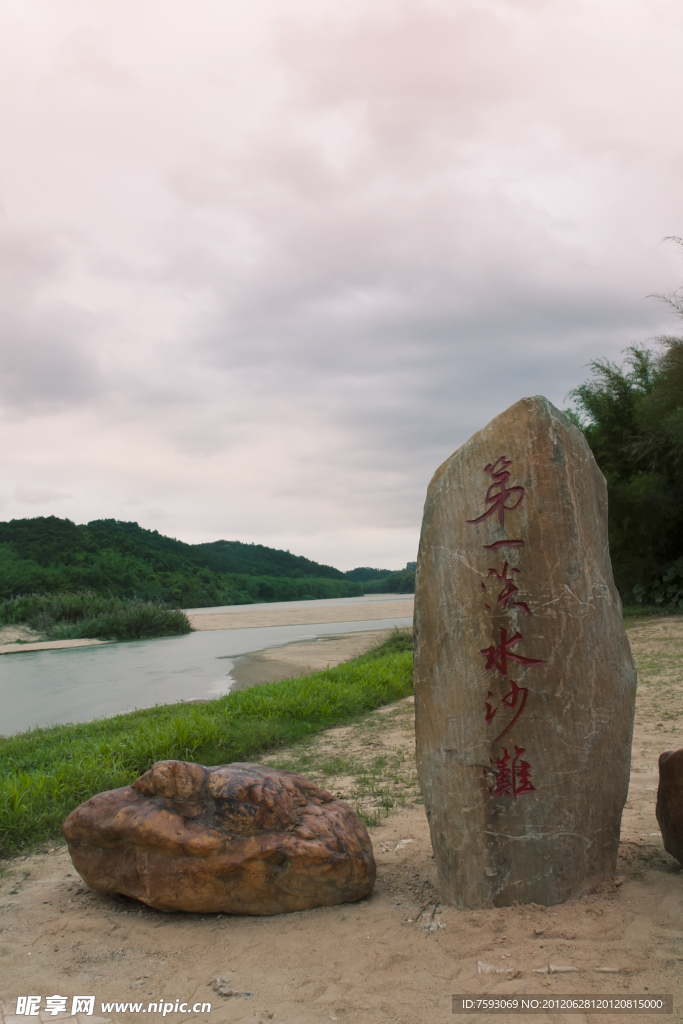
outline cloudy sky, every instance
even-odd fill
[[[586,362],[678,328],[677,321],[647,293],[669,291],[683,282],[683,258],[663,236],[683,234],[683,62],[683,8],[678,0],[318,0],[4,0],[0,4],[0,519],[56,514],[80,522],[106,517],[125,519],[192,542],[222,537],[267,543],[337,565],[399,568],[415,555],[426,485],[435,468],[474,431],[522,396],[541,393],[565,408],[567,391],[587,377]]]

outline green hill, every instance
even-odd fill
[[[233,573],[284,578],[302,578],[307,577],[345,580],[345,574],[330,566],[320,564],[301,556],[296,556],[287,551],[270,548],[263,545],[250,544],[234,541],[219,540],[214,542],[192,545],[186,545],[191,551],[190,557],[199,564],[204,565],[217,573]]]
[[[53,516],[0,522],[0,600],[32,593],[74,593],[86,590],[96,594],[159,601],[187,608],[266,601],[355,596],[363,593],[361,584],[334,568],[267,546],[222,540],[193,546],[140,527],[137,523],[98,519],[82,526]]]
[[[363,583],[384,579],[391,575],[392,570],[386,570],[367,567],[358,567],[344,573],[345,578],[357,581]]]

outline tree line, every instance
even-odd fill
[[[599,358],[590,363],[591,377],[570,393],[576,408],[568,414],[582,430],[607,481],[609,502],[609,541],[615,581],[625,604],[643,602],[683,607],[683,337],[666,336],[655,339],[656,348],[633,345],[624,350],[622,364]],[[660,296],[683,317],[683,289],[668,296]]]
[[[255,544],[223,540],[194,546],[143,528],[136,523],[105,519],[82,525],[52,516],[0,522],[0,601],[28,594],[73,594],[86,592],[115,598],[159,602],[177,607],[202,607],[272,601],[359,596],[366,592],[411,592],[415,585],[402,574],[378,569],[342,571],[289,552]]]

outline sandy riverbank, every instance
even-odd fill
[[[0,628],[0,655],[4,654],[23,653],[35,651],[91,646],[111,642],[95,639],[85,639],[54,641],[45,640],[43,636],[25,625],[7,625]]]
[[[235,629],[239,628],[357,621],[370,620],[413,618],[414,597],[410,595],[404,599],[353,604],[347,603],[304,606],[297,602],[295,607],[270,607],[262,605],[257,608],[248,605],[235,607],[216,613],[210,611],[189,613],[188,617],[194,630]]]
[[[194,631],[311,624],[404,619],[412,618],[414,599],[411,595],[403,599],[389,601],[345,602],[335,603],[331,602],[306,604],[294,602],[292,607],[279,605],[237,606],[218,612],[196,610],[187,614]],[[12,654],[46,650],[85,647],[113,641],[88,639],[48,641],[24,625],[0,627],[0,654]],[[351,657],[360,652],[360,648],[340,659]],[[309,671],[316,670],[311,666]]]
[[[294,642],[286,645],[251,653],[237,658],[231,674],[236,683],[233,689],[241,689],[268,682],[275,682],[304,675],[330,667],[358,656],[381,642],[392,633],[391,628],[318,638],[311,640]]]
[[[96,645],[112,643],[113,641],[94,639],[74,639],[70,640],[35,642],[17,643],[12,643],[0,645],[0,655],[9,654],[27,653],[33,651],[55,650],[94,646]]]
[[[297,768],[370,812],[382,801],[399,809],[370,830],[379,871],[374,894],[363,903],[265,919],[161,914],[124,898],[105,898],[84,888],[63,849],[11,862],[0,884],[0,997],[9,1013],[5,1024],[19,1024],[24,1018],[9,1017],[18,994],[94,994],[100,1019],[127,1021],[146,1019],[129,1012],[101,1012],[100,1001],[211,1001],[211,1014],[171,1015],[169,1019],[229,1024],[320,1024],[331,1019],[350,1024],[427,1024],[451,1020],[450,994],[610,994],[626,996],[674,992],[678,1021],[683,998],[683,873],[663,849],[654,813],[659,752],[680,745],[683,726],[683,620],[651,621],[628,630],[640,672],[631,780],[615,877],[591,892],[564,905],[546,909],[534,905],[472,912],[435,908],[438,892],[425,815],[415,787],[412,698],[373,713],[360,723],[327,731],[304,745],[263,757],[264,762]],[[221,998],[211,986],[216,975],[225,978],[232,989],[249,995]],[[568,1018],[550,1014],[533,1018],[540,1023],[595,1020],[581,1014]],[[571,973],[549,973],[549,964],[577,968]],[[479,963],[506,973],[479,973]],[[481,1024],[508,1018],[479,1016]],[[606,1014],[605,1024],[624,1018]]]

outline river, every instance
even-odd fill
[[[39,726],[87,721],[150,706],[200,698],[213,698],[229,692],[233,681],[230,674],[235,658],[244,654],[316,637],[368,630],[411,625],[411,618],[369,619],[363,620],[198,631],[184,636],[165,639],[125,642],[62,650],[44,650],[5,655],[0,658],[0,734],[5,736]],[[345,603],[358,603],[358,598],[343,601],[287,602],[280,605],[249,605],[249,609],[306,607],[339,605],[341,620]],[[218,609],[196,609],[197,613],[212,613]],[[368,602],[368,615],[372,615],[372,602]]]

